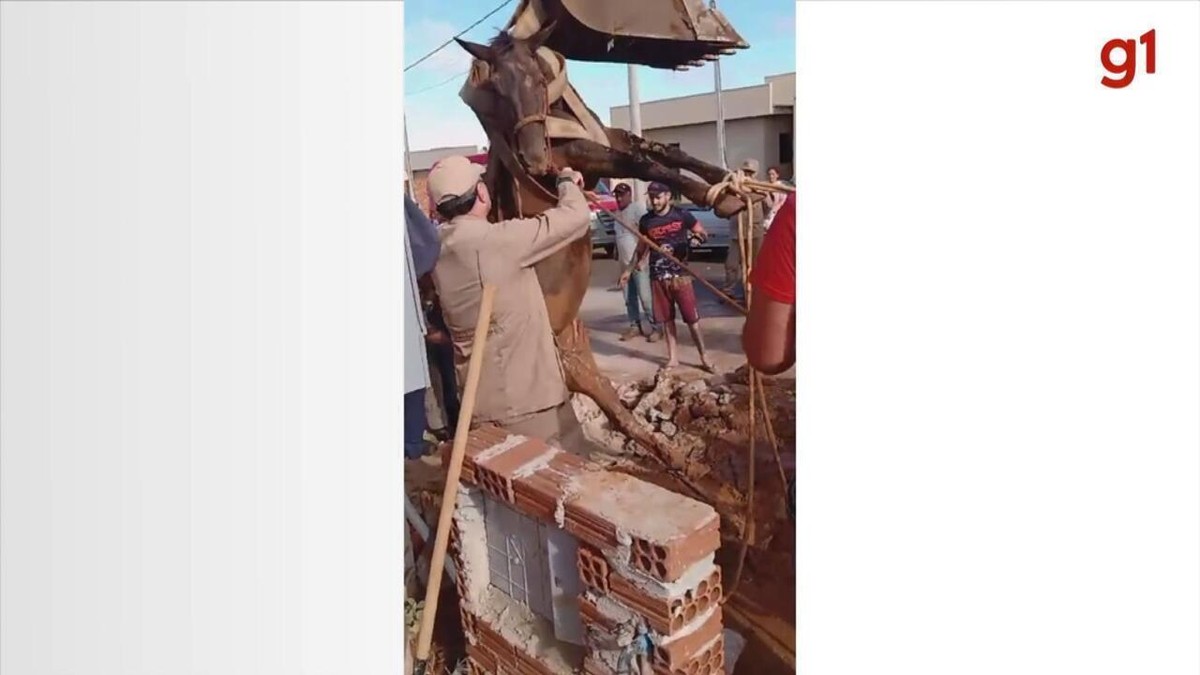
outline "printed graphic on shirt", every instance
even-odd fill
[[[696,218],[689,213],[673,208],[664,214],[649,213],[642,217],[640,224],[641,232],[668,253],[681,261],[687,261],[690,250],[688,234],[697,224]],[[650,256],[650,275],[652,279],[662,279],[686,275],[685,270],[656,251],[651,251]]]

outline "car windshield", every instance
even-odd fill
[[[604,195],[610,195],[612,194],[607,184],[606,180],[602,179],[596,183],[595,192]]]

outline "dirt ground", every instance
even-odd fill
[[[751,402],[744,357],[739,346],[742,318],[697,285],[706,341],[719,373],[711,376],[693,367],[699,361],[685,329],[681,342],[681,367],[664,377],[655,374],[665,355],[665,344],[635,340],[623,343],[616,338],[626,327],[622,294],[608,290],[618,273],[614,262],[597,260],[593,268],[592,287],[581,310],[600,369],[614,382],[626,407],[653,429],[687,451],[688,461],[700,463],[724,482],[748,497],[752,459],[754,472],[754,545],[747,547],[739,581],[738,564],[742,548],[737,533],[723,532],[724,543],[717,555],[727,592],[735,591],[725,608],[725,624],[748,640],[734,671],[738,675],[795,673],[795,530],[786,510],[786,487],[780,472],[793,477],[795,462],[795,378],[790,372],[778,378],[764,378],[767,415],[779,449],[776,456],[761,412],[756,416],[753,453],[751,449]],[[671,489],[681,490],[673,478],[624,437],[608,428],[607,420],[589,399],[576,395],[574,405],[589,437],[605,449],[595,461]],[[435,522],[444,474],[437,458],[406,463],[406,487],[429,523]],[[438,640],[450,664],[461,656],[461,633],[455,636],[458,614],[445,600],[439,603]],[[719,285],[722,266],[714,262],[697,264],[702,274]],[[453,594],[453,586],[443,583],[443,597]],[[755,410],[765,408],[756,394]]]

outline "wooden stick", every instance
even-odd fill
[[[442,498],[440,514],[430,564],[430,569],[416,648],[416,656],[419,663],[418,672],[422,672],[430,653],[438,598],[448,544],[451,521],[457,497],[461,470],[472,419],[496,290],[495,285],[485,284],[474,334],[465,387]]]
[[[600,207],[613,216],[614,221],[635,235],[652,249],[672,262],[679,266],[712,292],[720,299],[735,309],[743,315],[748,315],[748,310],[736,301],[719,290],[715,286],[699,275],[684,263],[667,252],[637,229],[623,221],[615,211]]]

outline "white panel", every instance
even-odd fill
[[[578,598],[584,589],[577,567],[578,541],[558,528],[545,527],[547,554],[555,635],[558,640],[580,645],[585,643],[585,632],[579,611]]]

